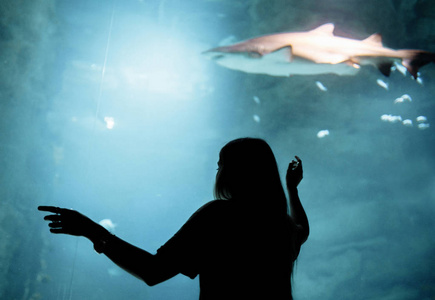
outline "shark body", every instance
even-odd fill
[[[214,48],[202,53],[224,67],[249,73],[264,74],[275,76],[306,75],[333,73],[340,75],[352,75],[358,72],[361,66],[374,65],[386,76],[390,75],[392,65],[396,62],[402,64],[414,78],[417,78],[419,68],[428,63],[435,61],[435,54],[426,51],[405,49],[406,50],[395,50],[383,46],[380,34],[374,34],[363,40],[356,40],[333,35],[334,26],[331,22],[310,31],[281,33],[262,36],[237,43],[232,45]]]

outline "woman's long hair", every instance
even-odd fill
[[[280,178],[278,169],[275,157],[270,147],[264,140],[255,138],[241,138],[229,142],[220,150],[218,166],[219,165],[214,191],[214,195],[216,199],[233,199],[237,201],[247,201],[246,204],[258,207],[265,212],[270,212],[274,214],[288,214],[288,207],[286,198]]]

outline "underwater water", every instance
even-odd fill
[[[221,67],[200,54],[208,49],[265,34],[287,31],[307,31],[326,23],[335,23],[335,35],[361,40],[376,32],[382,33],[384,46],[396,49],[419,49],[435,52],[435,6],[429,1],[419,0],[363,1],[335,1],[257,0],[253,1],[107,0],[62,0],[12,1],[0,0],[0,146],[1,156],[0,207],[0,299],[199,299],[198,281],[180,275],[152,288],[115,266],[104,256],[94,252],[91,243],[84,239],[50,234],[37,205],[52,205],[77,209],[97,221],[110,219],[116,235],[153,253],[172,236],[197,208],[211,200],[219,150],[230,139],[247,136],[264,138],[274,150],[282,176],[294,155],[301,156],[305,175],[298,191],[310,221],[311,235],[303,246],[295,268],[293,290],[295,299],[379,299],[384,300],[435,299],[435,238],[435,156],[435,64],[421,67],[419,81],[397,70],[385,77],[374,67],[364,66],[352,77],[329,74],[282,77],[245,73]]]

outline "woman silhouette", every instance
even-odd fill
[[[164,281],[180,273],[193,279],[199,274],[200,286],[200,300],[218,299],[222,300],[285,299],[292,299],[291,286],[292,269],[301,247],[309,235],[309,226],[307,217],[298,197],[297,187],[302,178],[302,163],[298,157],[289,164],[286,177],[286,182],[290,200],[290,215],[285,194],[281,183],[275,158],[270,147],[264,140],[251,138],[240,138],[232,141],[225,145],[220,152],[214,192],[216,200],[209,202],[196,211],[174,236],[153,254],[132,245],[111,234],[101,226],[77,211],[49,206],[41,206],[37,209],[54,213],[43,218],[50,221],[49,225],[51,233],[60,233],[86,237],[93,242],[95,251],[104,254],[119,266],[151,286]]]

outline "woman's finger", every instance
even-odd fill
[[[59,207],[49,206],[38,206],[38,210],[43,211],[51,212],[54,213],[58,213],[60,212],[60,208]]]
[[[302,160],[297,156],[295,156],[296,159],[300,166],[301,164],[302,166]]]
[[[59,223],[49,223],[48,226],[53,229],[56,228],[63,228],[63,226]]]
[[[59,215],[48,215],[44,217],[44,220],[51,221],[59,221],[61,220],[61,216]]]

